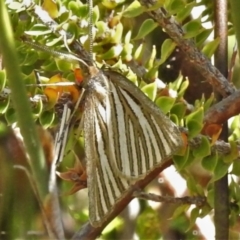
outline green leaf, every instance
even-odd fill
[[[196,120],[188,120],[186,126],[187,124],[187,128],[189,132],[188,135],[190,139],[196,136],[201,132],[203,125],[203,124]]]
[[[130,18],[136,17],[140,15],[144,12],[144,9],[138,1],[135,1],[133,2],[126,8],[122,14],[123,17]]]
[[[189,120],[194,120],[200,123],[202,123],[204,114],[203,109],[203,107],[198,108],[196,111],[195,111],[190,114],[186,117],[186,122],[191,121]]]
[[[238,114],[237,116],[235,116],[230,126],[230,129],[233,131],[237,128],[239,127],[240,117]]]
[[[225,163],[231,163],[235,160],[237,160],[239,154],[238,147],[235,141],[229,141],[230,145],[230,153],[229,153],[225,155],[224,155],[223,159]]]
[[[169,97],[165,96],[164,96],[157,98],[157,100],[155,102],[155,103],[161,110],[164,114],[166,114],[170,111],[174,104],[176,99],[174,98]]]
[[[122,40],[123,26],[121,22],[116,25],[118,26],[115,26],[115,31],[112,35],[110,41],[110,43],[115,44],[120,44]]]
[[[180,89],[178,93],[178,97],[184,97],[182,96],[186,93],[185,92],[189,85],[189,80],[187,79],[183,81],[181,85]]]
[[[175,0],[170,2],[172,3],[168,5],[168,11],[172,14],[178,13],[180,11],[185,8],[185,3],[181,0]]]
[[[210,29],[204,29],[201,33],[196,36],[196,43],[197,47],[201,47],[203,43],[207,40],[209,36],[212,32],[214,30]]]
[[[6,74],[5,70],[0,70],[0,92],[4,89],[6,82]]]
[[[203,168],[211,172],[213,172],[217,164],[218,158],[217,154],[212,154],[202,159],[201,163]]]
[[[56,64],[58,69],[63,72],[70,71],[72,64],[69,62],[63,59],[56,59]]]
[[[153,101],[155,100],[157,92],[157,86],[156,82],[154,82],[149,84],[148,84],[144,86],[141,90]]]
[[[218,38],[214,39],[214,40],[207,43],[202,50],[203,53],[209,58],[213,55],[219,45],[220,41],[220,40],[221,39]]]
[[[203,125],[203,115],[204,117],[203,107],[200,107],[194,112],[190,114],[186,117],[186,124],[189,131],[189,137],[194,137],[198,134],[199,134],[202,129]]]
[[[17,122],[17,120],[16,111],[12,108],[8,108],[5,114],[5,118],[9,126],[10,125],[11,125]]]
[[[200,217],[202,218],[209,214],[212,210],[212,209],[208,203],[207,203],[201,208]]]
[[[219,157],[217,163],[217,164],[214,170],[214,177],[213,175],[212,181],[216,181],[226,175],[228,171],[230,164],[225,163],[222,158],[223,157]]]
[[[182,215],[182,214],[187,212],[190,207],[190,205],[186,204],[182,204],[184,205],[180,205],[180,206],[176,208],[173,214],[172,218],[175,219]]]
[[[187,162],[189,155],[189,146],[186,151],[184,156],[176,155],[173,156],[173,160],[174,164],[178,171],[181,171],[185,166]]]
[[[190,14],[193,8],[196,4],[196,3],[194,0],[193,2],[185,5],[184,6],[183,8],[179,9],[179,11],[177,11],[177,13],[176,18],[175,16],[177,22],[181,22],[187,18]]]
[[[36,36],[46,35],[51,33],[51,30],[44,25],[42,24],[35,24],[29,31],[25,31],[25,34],[29,35]]]
[[[196,149],[194,149],[192,150],[194,157],[199,158],[203,158],[210,155],[211,153],[211,148],[208,138],[204,136],[202,136],[201,142],[200,146]]]
[[[141,39],[148,35],[150,33],[157,27],[158,27],[158,24],[152,19],[148,19],[144,21],[141,26],[136,37],[133,39],[136,40]]]
[[[234,161],[233,164],[231,174],[233,174],[237,176],[240,176],[240,162],[238,159]]]
[[[156,64],[159,66],[166,61],[169,56],[171,55],[174,50],[176,46],[176,43],[174,42],[170,39],[166,39],[163,43],[161,47],[161,58],[159,62]]]
[[[195,226],[196,222],[196,219],[199,217],[200,213],[200,209],[196,207],[197,208],[192,209],[190,216],[190,224],[187,231],[191,229]]]
[[[5,97],[7,98],[1,100],[0,103],[0,114],[4,114],[7,110],[9,106],[10,100],[10,96]]]
[[[118,57],[121,53],[123,49],[122,45],[121,44],[117,44],[119,45],[116,45],[112,47],[106,52],[104,54],[100,55],[99,56],[100,59],[107,60]]]
[[[183,28],[185,32],[184,37],[185,39],[192,38],[196,36],[203,30],[200,19],[195,19],[197,20],[193,20],[187,23],[183,26]]]
[[[55,113],[52,111],[46,111],[42,112],[39,119],[41,126],[46,129],[51,126],[53,122],[55,117]]]
[[[179,119],[181,119],[185,116],[186,110],[186,105],[184,103],[180,102],[178,103],[177,103],[173,106],[171,110],[171,114],[173,114],[177,115]]]
[[[81,6],[80,1],[70,1],[68,4],[68,8],[71,12],[72,11],[73,14],[79,17],[81,16],[80,13]],[[83,15],[82,16],[83,18]]]
[[[215,98],[214,93],[212,93],[210,97],[205,101],[204,106],[204,112],[205,112],[209,109],[213,102]]]
[[[38,101],[34,106],[32,110],[32,113],[34,118],[38,118],[42,112],[43,108],[43,105],[42,101]]]
[[[214,208],[214,189],[210,189],[208,192],[207,199],[207,201],[211,207],[212,208]]]

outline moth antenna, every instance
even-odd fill
[[[88,0],[89,14],[89,52],[92,63],[93,61],[93,0]]]
[[[25,39],[23,41],[28,45],[37,50],[38,50],[50,53],[52,55],[61,59],[70,61],[79,62],[83,64],[84,66],[88,68],[89,67],[88,64],[77,56],[72,53],[63,52],[54,50],[43,45],[40,45],[32,42]]]

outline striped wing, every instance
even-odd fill
[[[172,155],[182,144],[180,135],[175,125],[132,83],[120,74],[112,71],[107,71],[103,74],[101,71],[87,83],[84,101],[84,114],[83,118],[84,124],[85,148],[86,153],[89,197],[89,211],[91,224],[96,227],[100,225],[111,212],[116,202],[121,199],[126,191],[135,180],[145,176],[149,172],[155,168]]]

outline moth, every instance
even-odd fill
[[[114,206],[124,195],[134,182],[142,178],[172,156],[182,145],[182,139],[179,131],[176,125],[167,117],[160,110],[142,91],[124,76],[117,72],[109,70],[100,70],[94,67],[90,67],[90,77],[84,81],[83,85],[84,91],[80,104],[84,109],[81,121],[82,122],[85,145],[85,151],[87,167],[87,179],[89,202],[89,215],[91,224],[95,227],[100,226],[106,219],[114,208]]]
[[[123,75],[115,71],[105,69],[101,70],[94,66],[86,66],[89,72],[79,87],[83,90],[78,103],[83,111],[80,122],[80,129],[83,133],[85,146],[85,152],[87,171],[87,181],[89,201],[89,216],[92,226],[99,227],[106,220],[113,210],[116,203],[121,200],[132,185],[138,180],[143,178],[169,158],[183,146],[182,137],[176,125],[135,85]],[[84,62],[73,54],[68,54],[50,50],[50,49],[28,42],[32,47],[49,52],[58,57],[68,60],[79,61]]]

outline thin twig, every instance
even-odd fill
[[[168,203],[177,204],[194,204],[200,207],[204,205],[206,202],[206,197],[204,196],[195,196],[189,197],[189,196],[178,198],[170,196],[162,196],[151,193],[146,193],[142,191],[135,191],[133,194],[134,197],[146,200],[151,200],[151,201]]]

